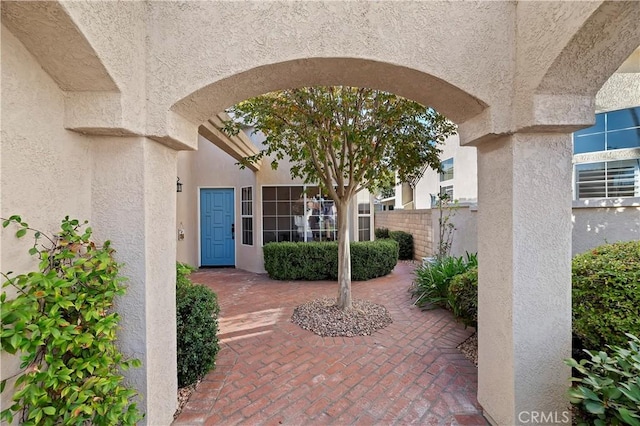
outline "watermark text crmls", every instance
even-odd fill
[[[539,411],[533,410],[531,411],[521,411],[518,415],[519,422],[523,424],[567,424],[571,422],[571,416],[569,411],[561,411],[563,412],[555,411]]]

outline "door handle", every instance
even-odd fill
[[[231,229],[232,239],[235,239],[235,225],[233,222],[231,225]]]

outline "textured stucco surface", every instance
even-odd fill
[[[569,135],[517,134],[479,148],[478,173],[479,183],[478,214],[479,288],[479,363],[485,367],[479,370],[479,401],[497,424],[517,424],[519,412],[544,409],[562,412],[565,408],[564,388],[570,370],[561,361],[570,355],[570,306],[571,202],[570,179],[571,145]],[[545,390],[536,393],[533,389]]]
[[[168,148],[146,138],[108,138],[95,139],[92,149],[93,156],[92,209],[97,238],[109,238],[117,250],[118,259],[124,263],[123,273],[128,277],[128,295],[118,301],[118,310],[122,317],[122,329],[119,335],[120,343],[127,355],[139,358],[143,363],[143,368],[130,370],[127,375],[127,380],[145,395],[147,399],[142,406],[147,408],[146,424],[165,424],[175,410],[177,379],[175,352],[175,257],[176,247],[174,230],[176,205],[175,198],[176,153]],[[157,405],[149,410],[149,401]]]
[[[572,211],[573,230],[572,255],[582,253],[599,245],[621,241],[640,240],[640,198],[635,198],[632,202],[622,206],[616,206],[616,203],[602,203],[607,207],[583,207],[574,207]]]
[[[149,107],[148,133],[160,133],[166,125],[166,110],[175,104],[174,110],[196,122],[243,99],[280,88],[321,83],[367,85],[394,91],[435,106],[459,122],[482,111],[482,104],[494,104],[497,111],[500,107],[497,99],[507,99],[511,92],[511,57],[513,50],[513,4],[506,2],[479,2],[475,3],[423,2],[381,3],[361,2],[252,2],[239,5],[225,2],[197,3],[151,3],[149,19],[156,23],[149,34],[149,71],[162,77],[148,80],[150,97],[155,101]],[[207,32],[193,32],[194,27],[207,27]],[[475,34],[487,34],[484,40]]]
[[[142,356],[146,367],[127,376],[146,396],[147,423],[168,424],[175,399],[174,337],[167,326],[173,319],[173,264],[176,246],[176,156],[147,138],[174,149],[196,148],[198,126],[210,116],[245,98],[279,88],[320,83],[366,85],[393,91],[438,108],[460,124],[461,143],[479,143],[479,237],[482,322],[480,341],[480,398],[489,416],[511,423],[515,409],[539,404],[538,409],[557,408],[568,372],[556,369],[552,362],[564,356],[570,325],[565,294],[569,265],[570,205],[563,205],[566,189],[557,179],[570,173],[570,164],[554,136],[500,137],[522,129],[562,133],[593,122],[594,93],[640,42],[638,2],[218,2],[127,2],[3,3],[2,54],[2,127],[1,214],[20,213],[49,231],[65,213],[91,219],[97,235],[117,239],[131,284],[131,298],[122,301],[124,348]],[[1,269],[14,260],[13,240],[2,233]],[[262,183],[283,182],[274,174],[256,178],[256,193]],[[537,371],[541,364],[552,365],[547,371]],[[540,207],[551,199],[556,207]]]
[[[1,110],[2,128],[1,132],[2,152],[0,159],[0,183],[2,198],[0,217],[19,214],[32,226],[49,233],[57,231],[60,220],[66,215],[82,219],[91,219],[90,201],[91,173],[88,141],[78,135],[63,129],[64,96],[57,85],[43,70],[29,51],[2,25],[1,74],[2,87]],[[11,270],[18,274],[37,268],[37,262],[31,260],[27,252],[33,242],[28,238],[17,240],[14,236],[14,230],[9,228],[1,230],[2,248],[0,255],[0,270],[6,272]],[[2,352],[1,379],[12,376],[18,371],[19,359]],[[9,397],[5,391],[2,396],[2,407],[6,406]]]

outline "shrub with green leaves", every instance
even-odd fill
[[[413,259],[414,255],[414,245],[413,236],[407,232],[401,231],[389,231],[389,237],[394,240],[398,242],[399,246],[399,260],[409,260]]]
[[[442,259],[437,259],[434,263],[423,265],[415,270],[416,278],[411,289],[413,297],[416,297],[415,305],[425,308],[441,307],[452,310],[452,300],[449,289],[451,283],[455,276],[465,273],[470,269],[477,266],[477,255],[467,253],[465,257],[446,257]]]
[[[576,335],[582,340],[584,347],[603,348],[607,345],[622,345],[626,343],[625,332],[640,336],[640,240],[603,245],[574,257],[572,267],[573,330]]]
[[[178,386],[183,387],[193,384],[213,368],[215,364],[215,359],[219,349],[219,345],[217,336],[219,307],[216,294],[205,286],[193,284],[188,276],[194,268],[185,264],[177,263],[177,272],[176,303],[177,329],[177,354]]]
[[[268,243],[263,248],[265,269],[271,278],[279,280],[337,280],[338,270],[338,246],[336,242],[310,242],[304,243],[283,242],[279,243]],[[353,280],[362,281],[389,274],[397,264],[398,256],[398,243],[392,240],[375,240],[377,241],[355,242],[350,243],[351,261],[352,270],[351,275]]]
[[[103,425],[123,424],[132,425],[142,418],[133,400],[137,392],[123,385],[122,370],[141,365],[138,360],[125,358],[115,344],[120,317],[113,309],[114,298],[125,293],[124,279],[118,274],[120,266],[113,258],[114,250],[107,240],[101,248],[91,240],[92,229],[67,216],[62,222],[60,232],[54,237],[30,228],[18,215],[2,221],[4,229],[12,223],[18,226],[17,237],[22,237],[32,231],[36,242],[28,252],[40,260],[38,271],[13,276],[9,273],[5,274],[3,288],[12,287],[17,290],[17,297],[9,299],[5,290],[0,297],[2,330],[0,336],[2,350],[12,354],[20,354],[22,372],[18,374],[12,399],[13,404],[1,412],[0,419],[11,423],[16,415],[24,425],[90,424]],[[8,380],[3,380],[1,386],[3,391]]]
[[[585,425],[607,426],[612,425],[625,425],[640,426],[640,339],[632,334],[625,334],[629,340],[627,348],[616,346],[608,346],[613,352],[612,356],[604,351],[585,351],[590,357],[579,362],[574,359],[564,360],[567,364],[577,370],[581,377],[572,378],[576,385],[569,389],[570,402],[579,408],[578,424]]]
[[[389,231],[390,233],[389,229],[385,228],[376,228],[374,231],[375,239],[386,239],[390,238]]]
[[[454,315],[462,321],[467,326],[477,327],[478,309],[478,268],[476,266],[463,273],[454,276],[449,287],[449,297],[448,304]]]

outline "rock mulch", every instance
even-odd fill
[[[473,362],[477,367],[478,363],[478,337],[477,333],[475,333],[468,338],[459,345],[458,344],[458,349],[464,354],[466,358]]]
[[[184,407],[187,403],[192,394],[195,390],[200,381],[199,379],[197,382],[191,385],[178,389],[177,400],[177,408],[173,416],[174,420],[178,418]]]
[[[392,318],[385,307],[365,300],[353,300],[351,309],[343,311],[338,308],[335,299],[329,298],[321,298],[306,303],[295,308],[291,320],[302,328],[323,337],[332,336],[330,337],[342,336],[347,337],[371,335],[375,331],[383,328],[392,323]]]

